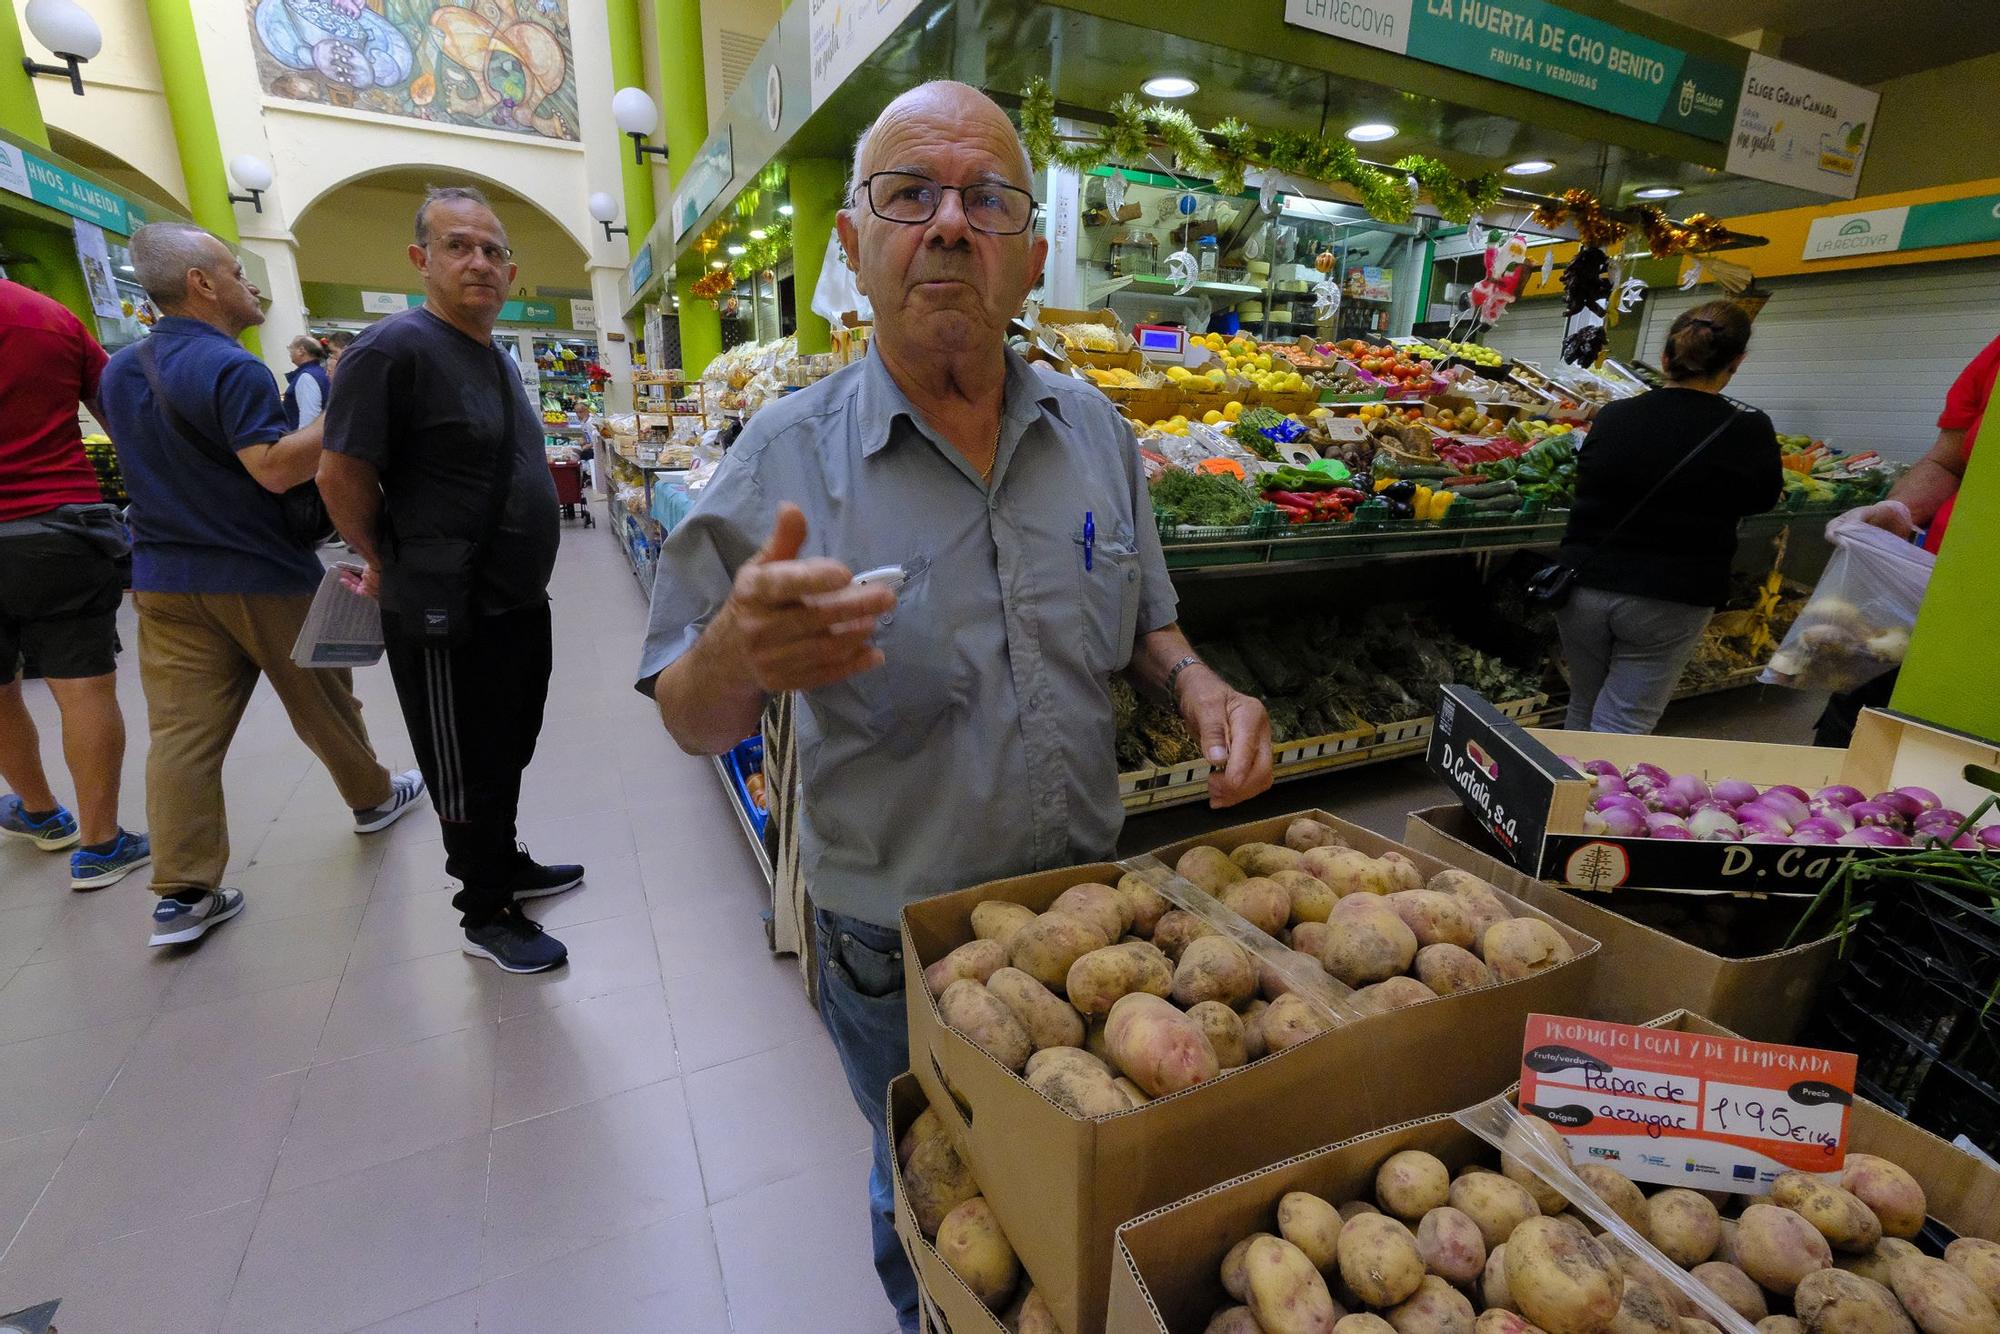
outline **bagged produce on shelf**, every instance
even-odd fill
[[[1836,549],[1814,593],[1785,636],[1759,681],[1802,689],[1851,690],[1901,665],[1936,558],[1930,553],[1869,524],[1835,522],[1827,534]]]

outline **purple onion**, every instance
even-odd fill
[[[1810,832],[1823,836],[1828,842],[1842,837],[1854,827],[1851,823],[1843,824],[1834,819],[1826,817],[1812,817],[1795,825],[1791,831],[1795,836],[1802,832]]]
[[[1650,799],[1663,788],[1663,782],[1655,780],[1651,775],[1640,773],[1630,773],[1625,778],[1626,790],[1633,795],[1645,799]]]
[[[1896,789],[1896,793],[1917,802],[1922,811],[1933,811],[1942,808],[1942,799],[1934,792],[1924,787],[1907,785]]]
[[[1641,761],[1631,765],[1625,772],[1625,777],[1629,780],[1639,774],[1645,774],[1657,784],[1662,785],[1668,782],[1671,776],[1667,770],[1656,764]]]
[[[1695,811],[1688,821],[1688,829],[1697,838],[1704,841],[1738,841],[1742,835],[1742,829],[1728,811],[1718,806],[1706,806]]]
[[[1949,829],[1930,832],[1919,830],[1914,839],[1916,845],[1922,847],[1948,847],[1960,850],[1980,850],[1983,846],[1970,835],[1960,835],[1955,838],[1951,837]]]
[[[1693,841],[1693,836],[1685,827],[1665,826],[1660,826],[1652,829],[1648,836],[1649,838],[1684,841]]]
[[[1911,847],[1911,840],[1898,830],[1878,825],[1863,825],[1841,837],[1837,843],[1849,846]]]
[[[1874,801],[1866,801],[1848,808],[1848,812],[1853,818],[1857,827],[1884,827],[1898,830],[1905,824],[1905,818],[1900,811],[1885,803]]]
[[[1682,797],[1691,809],[1697,803],[1709,799],[1712,794],[1708,785],[1698,774],[1681,774],[1670,779],[1665,790]]]
[[[1914,818],[1928,808],[1915,798],[1906,794],[1900,790],[1881,792],[1873,797],[1868,804],[1886,806],[1892,810],[1906,823]]]
[[[1965,817],[1963,813],[1947,808],[1940,808],[1935,810],[1928,810],[1919,815],[1914,822],[1916,826],[1937,825],[1953,828],[1964,822]]]
[[[1792,826],[1776,813],[1751,803],[1738,809],[1735,815],[1738,825],[1746,833],[1766,833],[1783,838],[1794,832]]]
[[[1773,832],[1759,830],[1747,834],[1741,841],[1748,844],[1763,844],[1790,845],[1795,840],[1784,835]]]
[[[1825,801],[1836,803],[1842,806],[1849,806],[1865,800],[1865,795],[1858,788],[1843,784],[1824,786],[1811,795],[1814,802]]]
[[[1594,773],[1589,776],[1594,797],[1602,797],[1615,794],[1624,794],[1627,790],[1625,780],[1615,772],[1610,774]]]
[[[1835,844],[1845,838],[1843,834],[1830,833],[1823,827],[1813,827],[1810,821],[1794,829],[1789,837],[1793,844],[1809,846],[1823,846]]]
[[[1981,845],[1987,848],[2000,849],[2000,824],[1986,826],[1977,831],[1976,837]]]
[[[1767,790],[1757,799],[1757,803],[1781,814],[1785,819],[1794,824],[1806,818],[1811,812],[1807,798],[1795,788],[1776,786]]]
[[[1645,817],[1648,828],[1655,832],[1662,827],[1683,829],[1687,827],[1684,819],[1670,812],[1652,812]]]
[[[1838,826],[1838,832],[1845,832],[1855,826],[1856,821],[1850,805],[1816,796],[1810,803],[1810,816]]]
[[[1605,835],[1608,831],[1608,826],[1603,816],[1593,809],[1585,811],[1581,819],[1582,831],[1585,835],[1596,836]]]
[[[1620,805],[1613,805],[1595,813],[1605,826],[1604,833],[1615,837],[1644,837],[1648,830],[1648,817],[1642,808]]]
[[[1780,792],[1786,794],[1803,803],[1808,800],[1808,793],[1800,787],[1790,784],[1774,784],[1766,792]]]
[[[1620,771],[1614,763],[1603,759],[1596,759],[1583,762],[1579,767],[1580,771],[1588,775],[1606,775],[1616,777],[1620,776]]]
[[[1598,797],[1592,804],[1592,809],[1601,812],[1612,806],[1627,807],[1640,813],[1642,817],[1648,809],[1642,800],[1627,793],[1615,793]]]
[[[1731,808],[1737,807],[1756,800],[1759,794],[1755,785],[1744,780],[1726,779],[1713,784],[1711,791],[1714,798]]]

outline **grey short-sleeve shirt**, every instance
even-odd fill
[[[800,505],[809,526],[804,555],[834,557],[855,571],[899,563],[912,573],[875,639],[886,665],[802,696],[796,736],[805,795],[800,838],[803,870],[819,908],[890,927],[905,902],[987,880],[1110,856],[1122,824],[1108,678],[1128,665],[1139,636],[1173,624],[1176,607],[1131,429],[1095,388],[1043,375],[1009,352],[1000,445],[990,486],[952,448],[929,432],[876,355],[765,408],[754,418],[660,554],[639,689],[689,649],[726,600],[737,569],[763,545],[782,501]],[[1095,535],[1086,564],[1085,515]]]

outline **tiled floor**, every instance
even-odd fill
[[[872,1271],[866,1209],[867,1132],[791,961],[768,955],[759,918],[768,896],[711,768],[679,754],[630,685],[644,601],[606,533],[567,531],[553,591],[557,639],[550,711],[524,797],[523,837],[543,859],[587,862],[587,886],[533,908],[573,952],[563,972],[513,978],[460,954],[436,825],[427,808],[376,837],[355,837],[326,774],[297,741],[268,690],[251,704],[224,773],[234,842],[229,880],[248,894],[246,913],[195,948],[149,950],[146,876],[86,897],[66,889],[66,860],[9,841],[0,855],[0,1312],[59,1296],[64,1334],[447,1334],[557,1330],[691,1334],[890,1334],[896,1324]],[[357,681],[379,752],[398,768],[412,760],[385,668]],[[144,707],[129,651],[120,688],[130,726],[124,819],[143,828]],[[47,690],[27,687],[58,791],[69,791]]]
[[[544,859],[587,861],[589,884],[534,910],[573,950],[568,969],[535,978],[507,977],[460,954],[436,826],[427,810],[370,839],[352,835],[328,777],[294,737],[268,691],[251,705],[225,771],[235,849],[229,878],[250,896],[245,914],[196,948],[148,950],[145,878],[85,897],[67,891],[65,861],[10,842],[0,858],[0,1311],[59,1296],[64,1334],[458,1334],[588,1329],[594,1334],[888,1334],[895,1326],[871,1267],[865,1206],[866,1130],[791,962],[768,955],[759,920],[766,892],[710,767],[679,755],[629,685],[643,601],[606,533],[567,532],[554,587],[557,640],[552,701],[524,804],[523,836]],[[1320,804],[1393,834],[1409,809],[1447,799],[1417,761],[1284,787],[1235,813],[1189,808],[1132,821],[1127,846],[1150,847],[1200,828]],[[1668,731],[1801,741],[1816,702],[1775,690],[1697,702],[1669,715]],[[358,681],[380,753],[400,767],[410,755],[385,670]],[[125,818],[143,824],[144,710],[128,652],[122,696],[132,725]],[[59,790],[58,735],[45,689],[28,689]]]

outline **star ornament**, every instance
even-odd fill
[[[1330,321],[1338,314],[1342,298],[1339,283],[1329,276],[1316,284],[1312,290],[1316,321]]]
[[[1107,210],[1114,214],[1118,213],[1124,205],[1129,182],[1120,169],[1114,169],[1112,175],[1104,180],[1104,192]]]
[[[1184,294],[1193,288],[1198,276],[1198,263],[1194,255],[1184,249],[1169,254],[1166,263],[1166,277],[1175,283],[1175,294]]]
[[[1620,313],[1630,313],[1641,303],[1648,288],[1646,283],[1641,279],[1634,277],[1625,280],[1618,288],[1617,308]]]

